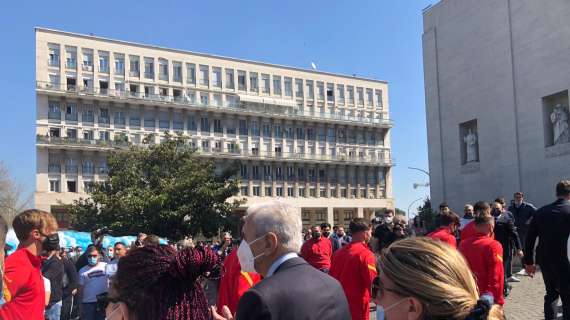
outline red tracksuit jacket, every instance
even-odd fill
[[[6,285],[8,290],[5,294],[6,303],[0,307],[0,319],[5,320],[44,320],[45,294],[43,280],[41,272],[41,262],[40,258],[35,256],[26,249],[20,248],[8,257],[5,262],[4,284]]]
[[[487,235],[477,233],[476,235],[461,241],[459,250],[467,260],[471,270],[475,276],[480,295],[491,293],[493,295],[495,304],[503,305],[505,301],[503,293],[504,285],[503,250],[501,244]]]
[[[334,253],[329,274],[340,282],[348,301],[351,314],[353,320],[369,320],[369,305],[371,294],[371,290],[372,280],[376,277],[377,273],[374,254],[370,250],[364,242],[352,242]]]
[[[427,236],[441,241],[447,243],[454,248],[458,247],[457,246],[457,241],[453,233],[451,233],[450,228],[446,226],[447,227],[441,227],[435,231],[427,235]]]
[[[311,265],[317,269],[330,269],[331,263],[332,253],[333,255],[332,244],[329,238],[322,237],[318,239],[310,239],[304,243],[301,249],[300,256],[304,259]]]
[[[256,273],[250,273],[241,271],[241,267],[237,255],[237,250],[233,250],[225,259],[223,265],[223,273],[220,282],[217,303],[217,307],[220,313],[225,304],[230,310],[232,315],[236,315],[238,303],[242,295],[261,280],[261,276]]]

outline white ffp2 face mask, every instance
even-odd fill
[[[250,245],[264,237],[265,236],[261,236],[254,240],[249,243],[244,239],[242,239],[237,252],[237,256],[241,267],[241,270],[245,272],[256,272],[254,265],[255,260],[262,256],[266,253],[262,253],[256,256],[254,256],[252,251]]]

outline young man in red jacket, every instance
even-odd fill
[[[495,303],[502,306],[504,303],[504,281],[503,250],[501,244],[489,236],[492,234],[494,226],[494,217],[490,215],[481,215],[476,217],[474,221],[476,230],[476,235],[460,242],[459,250],[466,259],[471,270],[474,273],[479,291],[482,297]]]
[[[367,245],[371,238],[371,226],[362,218],[355,218],[350,223],[349,227],[352,237],[352,242],[334,253],[330,271],[330,275],[340,282],[347,298],[351,315],[353,320],[368,320],[370,314],[369,305],[371,294],[371,287],[373,279],[377,276],[376,264],[376,260],[374,255]]]
[[[300,256],[304,259],[311,265],[317,269],[326,273],[328,273],[331,265],[331,261],[333,253],[332,244],[331,240],[325,237],[321,233],[321,228],[317,226],[312,227],[312,232],[311,239],[307,240],[303,245],[301,249]]]
[[[8,288],[6,303],[0,307],[0,320],[14,319],[44,320],[45,294],[41,269],[41,261],[39,257],[43,250],[51,250],[59,244],[59,238],[57,232],[58,226],[55,218],[49,213],[41,210],[31,209],[18,214],[14,219],[12,225],[17,237],[20,242],[17,250],[5,260],[4,280]]]
[[[449,211],[440,214],[441,227],[426,236],[442,241],[446,243],[455,248],[457,247],[457,242],[455,234],[460,225],[459,217],[454,213]]]

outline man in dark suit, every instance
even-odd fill
[[[238,250],[238,257],[243,271],[256,271],[263,276],[263,280],[245,293],[240,300],[235,318],[239,320],[255,320],[318,319],[322,320],[331,319],[351,319],[347,300],[339,282],[326,274],[315,269],[296,254],[300,249],[302,237],[301,233],[302,229],[301,217],[298,210],[277,200],[249,207],[243,230],[243,239]],[[222,309],[223,317],[213,310],[214,320],[233,319],[232,315]]]
[[[555,202],[539,209],[530,224],[525,244],[524,262],[527,273],[532,277],[536,270],[534,258],[534,247],[537,236],[539,240],[536,255],[537,263],[541,268],[546,290],[544,305],[545,320],[556,319],[556,309],[558,297],[562,299],[564,320],[570,320],[570,263],[567,257],[567,243],[570,232],[570,180],[563,180],[556,185],[556,194],[558,198]]]

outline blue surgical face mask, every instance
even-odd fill
[[[98,263],[96,262],[98,262],[96,257],[88,257],[87,261],[89,265],[94,266]]]
[[[384,320],[385,318],[385,312],[395,307],[401,303],[402,302],[406,300],[406,298],[404,298],[385,308],[383,306],[379,305],[377,305],[376,315],[376,319],[379,320]]]

